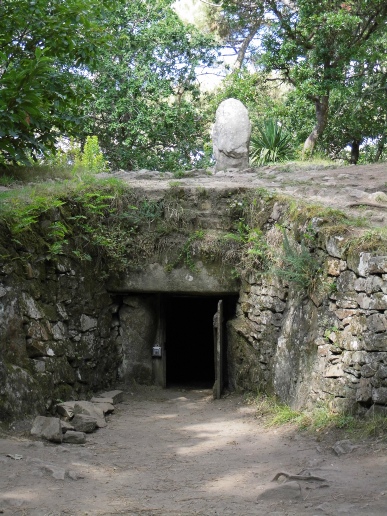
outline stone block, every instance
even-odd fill
[[[372,400],[372,388],[371,384],[369,380],[364,378],[361,378],[357,388],[356,391],[356,401],[359,402],[366,403],[370,403]]]
[[[387,352],[387,334],[385,333],[376,334],[370,333],[364,333],[363,338],[364,338],[363,347],[366,351],[371,351],[376,352],[374,351]]]
[[[379,274],[387,272],[387,256],[378,256],[374,257],[369,253],[363,253],[358,254],[354,254],[347,259],[348,265],[349,268],[359,275],[365,277],[371,274]]]
[[[70,419],[74,416],[74,409],[75,401],[69,401],[67,402],[63,402],[56,405],[56,412],[61,416]]]
[[[100,428],[107,426],[104,416],[103,410],[100,404],[96,404],[86,401],[77,401],[74,405],[74,415],[81,414],[87,415],[93,417],[97,422],[97,427]]]
[[[353,271],[347,270],[340,274],[340,275],[337,279],[337,290],[340,292],[345,292],[354,291],[355,289],[355,283],[357,279],[357,277],[354,273]]]
[[[324,375],[327,378],[333,377],[333,378],[337,377],[341,377],[344,376],[344,373],[341,362],[336,364],[332,365],[327,368]]]
[[[379,276],[372,275],[366,278],[357,278],[354,285],[356,291],[363,292],[370,294],[380,291],[383,287],[385,283]]]
[[[387,295],[381,292],[377,292],[370,295],[363,293],[359,293],[357,296],[357,301],[359,305],[362,309],[369,310],[387,310]]]
[[[81,325],[81,330],[84,332],[93,329],[97,328],[97,319],[89,316],[85,314],[82,314],[81,317],[80,321]]]
[[[363,315],[354,315],[343,320],[343,324],[345,327],[345,331],[352,334],[353,335],[362,335],[365,330],[366,332],[367,328],[367,320],[365,316]]]
[[[350,292],[342,293],[344,292],[338,292],[336,295],[336,304],[338,308],[350,309],[354,309],[358,308],[359,304],[358,303],[358,297],[355,293],[351,294]]]
[[[368,411],[366,412],[364,417],[368,419],[372,419],[376,417],[377,416],[381,416],[386,417],[387,415],[387,407],[380,405],[375,405],[375,404],[370,407]]]
[[[99,397],[102,398],[110,398],[113,400],[113,404],[121,403],[123,400],[123,391],[118,390],[114,390],[112,391],[104,392],[99,394]]]
[[[97,429],[97,421],[94,417],[83,414],[78,414],[74,416],[72,420],[72,424],[76,431],[80,432],[90,433]]]
[[[339,276],[341,272],[343,272],[347,267],[347,265],[345,261],[335,258],[329,257],[327,260],[327,271],[329,275],[334,276]]]
[[[86,435],[84,432],[76,431],[68,431],[63,437],[63,441],[64,443],[73,444],[84,444],[86,441]]]
[[[332,236],[327,238],[326,245],[326,250],[329,255],[335,258],[339,258],[339,259],[343,258],[344,247],[343,245],[344,237],[338,236]]]
[[[95,404],[97,404],[97,406],[101,408],[104,414],[108,414],[114,412],[114,408],[113,401],[111,398],[92,398],[90,401]]]
[[[377,313],[369,316],[366,321],[368,330],[373,333],[378,332],[383,332],[387,331],[387,318],[386,314],[384,314]]]
[[[377,372],[377,374],[378,378],[382,379],[386,379],[387,377],[387,365],[385,364],[381,364]]]
[[[43,438],[49,441],[60,443],[62,442],[62,438],[63,436],[61,426],[61,422],[59,418],[39,416],[37,416],[34,421],[31,430],[31,435],[41,438]]]
[[[379,388],[373,388],[372,391],[372,401],[377,404],[382,405],[386,405],[387,403],[387,387],[381,387]]]
[[[377,371],[375,368],[373,368],[371,364],[365,364],[361,367],[360,372],[362,377],[367,378],[374,376]]]

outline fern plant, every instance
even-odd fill
[[[320,265],[311,253],[303,239],[298,249],[290,243],[285,231],[283,233],[283,255],[282,257],[283,267],[275,270],[278,276],[288,282],[297,285],[300,289],[310,293],[316,285],[317,279],[321,269]]]
[[[259,166],[284,160],[290,158],[292,153],[291,136],[277,120],[273,119],[266,119],[263,124],[257,126],[258,133],[252,136],[250,141],[251,157],[251,164]]]

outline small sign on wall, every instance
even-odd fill
[[[161,357],[162,355],[162,350],[161,346],[153,346],[152,351],[152,357]]]

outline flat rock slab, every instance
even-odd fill
[[[34,421],[31,430],[31,435],[38,437],[43,438],[49,441],[60,443],[62,442],[63,434],[62,435],[61,421],[59,418],[39,416],[37,416]]]
[[[114,412],[114,406],[112,403],[101,401],[95,402],[92,397],[92,399],[91,402],[96,404],[97,408],[103,409],[102,410],[104,415],[105,414],[109,414],[113,412]],[[100,399],[103,400],[103,398]],[[106,398],[107,400],[109,399],[107,398]]]
[[[108,403],[112,405],[114,404],[113,398],[94,397],[89,400],[93,403]]]
[[[84,432],[74,431],[68,431],[63,437],[63,441],[64,443],[73,444],[84,444],[86,441],[86,435]]]
[[[72,424],[76,431],[80,432],[90,433],[97,429],[97,421],[94,417],[84,414],[76,414],[72,420]]]
[[[104,413],[102,408],[99,404],[95,404],[87,401],[76,401],[74,407],[74,415],[81,414],[87,415],[95,418],[98,428],[102,428],[107,426],[107,424],[104,417]]]
[[[99,394],[99,398],[109,398],[112,400],[113,404],[121,403],[123,400],[123,391],[117,390],[112,390],[114,391],[104,392]]]

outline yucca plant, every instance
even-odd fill
[[[291,136],[276,119],[265,119],[261,125],[257,125],[258,133],[252,136],[250,141],[251,157],[251,164],[259,166],[284,160],[290,158],[292,151],[291,140]]]

